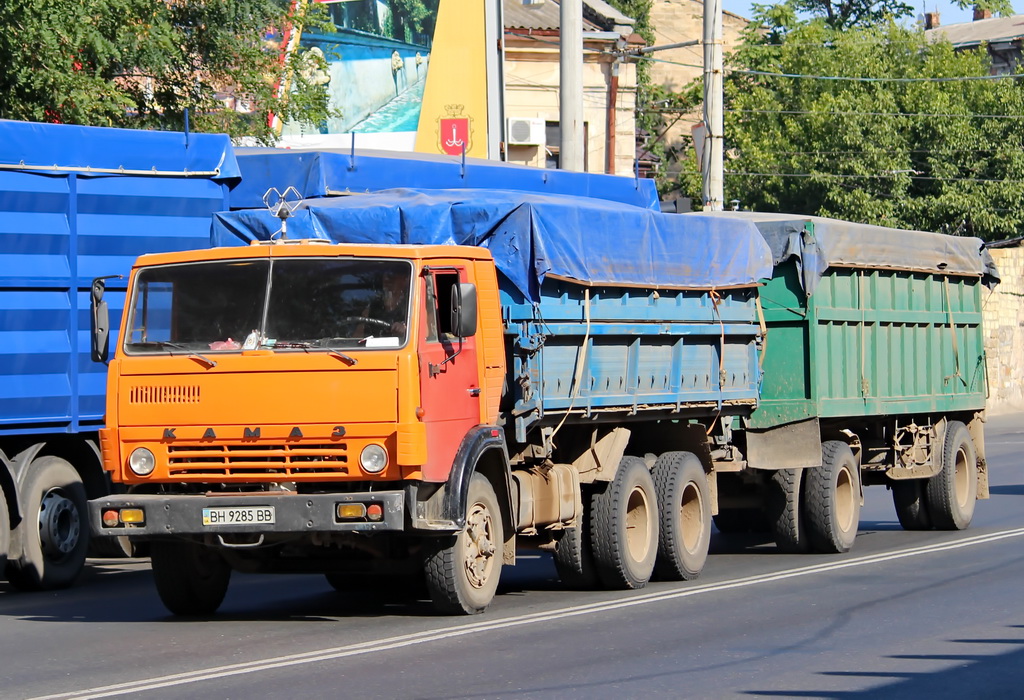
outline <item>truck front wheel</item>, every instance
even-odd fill
[[[977,461],[975,449],[966,426],[958,421],[949,421],[945,433],[942,457],[942,467],[939,473],[929,479],[926,488],[926,500],[933,525],[940,530],[961,530],[968,527],[973,517],[977,495]]]
[[[232,569],[216,550],[191,542],[167,541],[156,541],[151,544],[151,564],[157,591],[162,602],[171,613],[181,616],[204,616],[213,614],[219,608],[226,594]]]
[[[433,603],[439,611],[449,614],[475,614],[483,612],[494,598],[504,559],[504,537],[500,507],[494,490],[487,478],[478,472],[472,476],[469,488],[465,527],[456,535],[439,540],[427,559],[425,567],[427,586]]]
[[[25,517],[19,526],[21,555],[8,560],[6,569],[9,583],[22,590],[51,590],[69,587],[81,573],[86,557],[89,538],[86,492],[80,475],[66,460],[52,456],[44,456],[31,461],[23,488]]]
[[[598,574],[603,585],[610,589],[638,589],[644,587],[652,575],[658,548],[658,510],[655,486],[650,472],[641,458],[626,456],[621,461],[614,478],[604,490],[595,492],[590,501],[591,543]]]
[[[660,516],[659,523],[660,534],[654,574],[661,580],[691,580],[697,578],[705,565],[709,553],[711,525],[711,506],[707,476],[699,459],[690,452],[670,452],[659,456],[652,469]]]

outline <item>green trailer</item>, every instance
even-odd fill
[[[988,289],[998,281],[997,272],[980,240],[797,215],[726,212],[719,215],[753,220],[773,250],[774,272],[759,294],[764,328],[761,401],[736,435],[748,468],[719,475],[720,529],[760,525],[772,531],[780,548],[789,551],[848,551],[856,534],[864,484],[890,487],[900,522],[907,529],[964,529],[970,524],[976,500],[989,497],[983,433],[987,390],[981,309]]]

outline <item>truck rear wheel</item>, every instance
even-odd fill
[[[807,469],[803,476],[806,524],[812,550],[821,553],[840,553],[849,551],[853,544],[858,530],[860,509],[860,486],[858,465],[850,448],[845,442],[833,440],[822,444],[823,462],[820,467]]]
[[[767,487],[766,513],[777,548],[780,552],[793,554],[807,552],[809,548],[809,539],[806,529],[801,492],[804,478],[804,469],[779,469],[773,473]]]
[[[475,473],[470,483],[465,527],[456,535],[439,540],[435,551],[429,555],[425,566],[427,587],[434,605],[439,611],[450,614],[475,614],[483,612],[494,598],[504,559],[504,535],[500,507],[493,488],[487,478],[479,473]]]
[[[925,482],[920,479],[893,482],[891,486],[894,505],[899,522],[904,530],[929,530],[932,526],[925,497]]]
[[[171,613],[181,616],[204,616],[214,614],[224,600],[230,579],[231,568],[216,550],[191,542],[168,541],[158,541],[151,544],[151,564],[157,591],[162,602]]]
[[[659,456],[652,469],[659,514],[659,531],[658,550],[654,572],[659,580],[692,580],[699,576],[707,560],[711,533],[711,506],[707,476],[699,459],[690,452],[670,452]]]
[[[19,557],[8,559],[6,568],[9,583],[22,590],[51,590],[69,587],[80,574],[85,562],[89,539],[86,493],[80,475],[66,460],[52,456],[44,456],[31,461],[24,485],[25,516],[18,528],[22,551]]]
[[[658,515],[656,491],[651,474],[641,458],[626,456],[620,463],[615,476],[605,489],[594,493],[590,504],[591,530],[591,543],[597,571],[602,584],[608,589],[639,589],[646,585],[652,574],[657,556],[658,536]]]
[[[961,530],[968,527],[973,517],[977,495],[977,462],[975,449],[966,426],[958,421],[949,421],[945,433],[942,457],[942,467],[939,473],[929,479],[925,488],[926,502],[933,525],[940,530]]]

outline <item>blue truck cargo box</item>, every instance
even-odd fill
[[[106,368],[91,361],[89,299],[91,280],[98,276],[127,275],[136,257],[146,253],[208,247],[210,215],[228,207],[229,186],[240,176],[229,139],[222,135],[169,133],[0,121],[0,402],[0,435],[54,432],[73,432],[100,427],[104,411]],[[114,324],[119,322],[125,283],[110,279],[107,297]]]

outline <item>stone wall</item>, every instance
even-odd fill
[[[990,397],[988,405],[990,411],[996,413],[1024,409],[1024,247],[991,248],[990,250],[1001,275],[1002,282],[992,291],[984,290],[983,295],[983,317]]]

